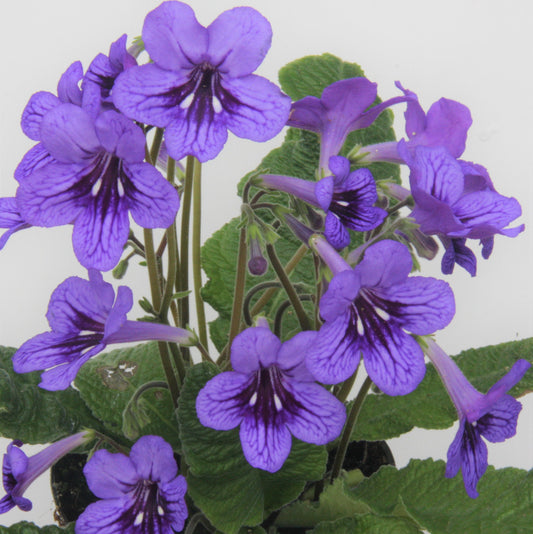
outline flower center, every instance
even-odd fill
[[[133,504],[130,509],[125,512],[121,519],[123,524],[126,529],[131,526],[136,527],[143,533],[162,532],[164,527],[165,519],[165,510],[163,501],[160,497],[157,483],[149,480],[140,480],[136,485],[133,491]]]

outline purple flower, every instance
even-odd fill
[[[322,179],[316,183],[288,176],[274,175],[261,175],[259,184],[281,190],[297,196],[311,205],[318,207],[326,212],[325,227],[325,235],[329,243],[337,249],[345,248],[350,242],[350,237],[347,228],[357,231],[367,231],[375,228],[382,223],[387,214],[385,210],[373,206],[378,198],[374,179],[369,169],[358,169],[351,173],[349,160],[341,156],[332,156],[329,160],[329,168],[333,174]]]
[[[66,389],[73,380],[83,364],[110,344],[115,343],[154,340],[167,341],[185,344],[194,344],[195,336],[186,330],[162,324],[132,321],[127,320],[126,315],[133,305],[132,291],[126,286],[119,287],[116,298],[111,284],[104,282],[101,273],[91,270],[89,274],[89,280],[73,277],[68,278],[55,289],[50,299],[47,316],[51,331],[40,334],[25,342],[13,356],[13,367],[16,372],[22,373],[40,370],[46,370],[41,376],[40,387],[49,390],[57,390]]]
[[[179,198],[176,191],[152,165],[143,162],[145,151],[145,138],[141,129],[117,111],[104,111],[95,119],[83,108],[68,103],[59,105],[46,113],[40,124],[41,143],[53,159],[33,171],[21,181],[17,194],[17,201],[22,217],[31,225],[49,227],[73,223],[73,247],[79,262],[86,267],[105,271],[113,268],[119,260],[129,234],[128,211],[139,225],[145,228],[167,228],[174,220],[179,204]]]
[[[89,505],[76,521],[75,534],[113,534],[120,533],[143,534],[170,534],[183,529],[188,513],[184,497],[187,489],[186,479],[178,473],[178,468],[171,446],[159,436],[143,436],[132,447],[129,456],[119,453],[113,454],[103,449],[97,451],[84,467],[84,473],[90,490],[101,500]]]
[[[109,108],[113,106],[111,95],[114,83],[120,73],[129,68],[137,65],[137,60],[126,50],[127,35],[123,34],[118,40],[111,44],[108,56],[100,54],[92,61],[83,79],[82,87],[84,92],[95,92],[105,107]]]
[[[334,275],[320,302],[320,314],[325,321],[308,356],[308,367],[318,381],[330,384],[338,383],[350,377],[356,369],[362,353],[367,374],[383,392],[390,395],[404,395],[414,390],[425,375],[424,355],[418,344],[406,331],[422,335],[430,334],[446,326],[451,320],[455,312],[454,296],[447,282],[427,277],[408,277],[413,265],[407,246],[395,241],[383,240],[367,248],[363,259],[353,270],[321,237],[315,237],[313,245],[332,271]]]
[[[93,438],[92,431],[85,431],[69,436],[50,445],[35,455],[28,458],[20,448],[23,443],[18,439],[9,444],[3,458],[3,483],[6,494],[0,501],[0,513],[4,513],[17,506],[24,511],[32,510],[32,501],[22,496],[28,487],[43,473],[62,457]]]
[[[0,198],[0,228],[5,228],[8,230],[0,236],[0,250],[2,250],[11,235],[18,231],[31,227],[21,216],[18,209],[15,198]]]
[[[289,126],[312,131],[318,134],[321,139],[321,145],[319,169],[326,174],[330,157],[338,155],[349,133],[356,130],[366,128],[372,124],[383,110],[397,103],[409,101],[412,97],[408,95],[390,99],[367,110],[374,102],[377,96],[377,84],[371,82],[364,77],[341,80],[333,83],[324,89],[320,99],[313,96],[307,96],[293,104],[288,122]]]
[[[399,150],[410,167],[410,183],[415,206],[411,215],[420,226],[420,230],[427,235],[436,235],[440,237],[446,248],[442,263],[442,271],[446,274],[452,273],[455,262],[461,265],[474,277],[476,270],[476,260],[474,254],[465,244],[466,238],[479,239],[483,246],[482,255],[485,259],[491,255],[495,233],[514,237],[524,230],[524,225],[511,228],[506,228],[512,221],[521,215],[521,207],[517,200],[511,197],[506,197],[496,192],[487,172],[482,166],[462,161],[458,161],[444,148],[429,148],[421,146],[416,147],[412,155],[400,142]]]
[[[176,161],[187,155],[194,155],[202,162],[212,159],[220,152],[227,138],[227,129],[238,136],[256,141],[265,141],[275,136],[287,122],[291,100],[281,93],[278,87],[267,80],[251,73],[259,66],[270,47],[272,32],[269,22],[254,9],[247,7],[238,7],[223,13],[206,28],[199,24],[192,9],[184,3],[168,0],[148,14],[145,20],[142,35],[145,47],[154,63],[128,69],[117,79],[113,93],[115,105],[128,116],[138,121],[164,128],[169,153]]]
[[[15,171],[14,177],[20,182],[33,172],[47,164],[54,161],[53,157],[41,142],[41,126],[44,116],[51,110],[63,103],[68,103],[78,106],[83,106],[83,94],[79,87],[79,83],[83,76],[83,70],[81,62],[77,61],[70,66],[61,77],[57,87],[57,96],[49,92],[41,91],[33,94],[23,112],[21,120],[21,127],[24,133],[31,139],[38,142],[25,155]]]
[[[405,128],[408,140],[404,142],[406,148],[410,151],[419,146],[446,148],[454,158],[459,158],[464,151],[468,130],[472,123],[470,111],[464,104],[448,99],[442,98],[433,104],[426,114],[420,105],[416,94],[403,88],[400,83],[396,81],[396,86],[403,91],[408,100],[405,115]],[[367,162],[380,161],[387,161],[395,163],[404,163],[404,159],[398,151],[398,142],[392,141],[363,147],[359,153],[368,153],[361,161]]]
[[[471,385],[453,360],[430,338],[425,338],[426,352],[437,370],[456,408],[459,419],[459,427],[456,435],[448,450],[447,458],[446,477],[453,479],[461,469],[466,492],[472,498],[476,498],[478,494],[476,487],[479,480],[486,470],[488,463],[488,451],[482,437],[491,442],[501,442],[515,435],[518,415],[523,406],[506,392],[519,382],[531,364],[523,359],[518,360],[507,374],[492,386],[486,394],[482,394]]]
[[[305,442],[322,445],[336,438],[341,432],[345,419],[345,406],[323,387],[315,383],[305,365],[305,358],[316,337],[316,332],[301,332],[283,344],[267,327],[253,327],[245,330],[234,339],[231,350],[231,360],[234,371],[224,372],[211,379],[198,394],[196,408],[200,422],[205,426],[218,430],[230,430],[240,425],[240,438],[245,458],[253,467],[272,472],[279,471],[290,452],[291,446],[291,435]]]

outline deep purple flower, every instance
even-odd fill
[[[0,198],[0,228],[5,228],[8,230],[0,236],[0,250],[2,250],[11,235],[18,231],[31,227],[20,215],[15,198]]]
[[[13,356],[13,366],[15,371],[21,373],[39,370],[46,370],[41,376],[40,387],[49,390],[57,390],[66,389],[73,380],[83,364],[110,344],[115,343],[154,340],[167,341],[185,344],[195,344],[195,337],[189,331],[167,325],[148,322],[128,321],[126,315],[133,305],[132,291],[126,286],[119,287],[116,298],[111,284],[104,282],[101,273],[91,270],[89,274],[89,280],[73,277],[68,278],[55,289],[50,299],[47,316],[51,331],[40,334],[25,342]]]
[[[92,431],[85,431],[69,436],[50,445],[35,455],[28,458],[20,448],[23,443],[18,439],[9,444],[3,458],[3,485],[7,494],[0,500],[0,513],[4,513],[17,506],[24,511],[32,510],[32,501],[22,496],[28,487],[42,474],[61,458],[84,443],[93,439]]]
[[[349,133],[356,130],[366,128],[372,124],[383,110],[397,103],[410,101],[411,95],[395,97],[368,109],[374,102],[377,96],[377,84],[371,82],[364,77],[341,80],[333,83],[324,89],[320,99],[313,96],[308,96],[292,104],[290,117],[287,123],[290,126],[315,132],[320,136],[321,142],[319,169],[319,176],[326,174],[330,157],[338,155]]]
[[[108,56],[100,54],[92,61],[83,79],[82,87],[84,92],[96,92],[103,105],[109,108],[113,106],[111,95],[112,90],[116,79],[120,73],[129,68],[138,65],[136,60],[126,49],[127,36],[125,33],[116,41],[111,44]]]
[[[31,225],[49,227],[73,223],[73,246],[78,259],[84,267],[105,270],[113,268],[119,260],[129,234],[129,211],[136,223],[145,228],[167,228],[174,220],[179,204],[178,193],[152,165],[143,162],[145,151],[145,138],[141,128],[116,111],[104,111],[95,119],[83,108],[70,104],[62,104],[46,112],[40,124],[41,143],[54,160],[35,169],[21,181],[17,194],[17,201],[22,217]]]
[[[430,334],[446,326],[451,320],[455,312],[454,296],[447,282],[427,277],[408,277],[413,265],[407,246],[395,241],[383,240],[367,248],[363,259],[353,270],[321,237],[315,237],[313,245],[332,271],[334,275],[320,302],[320,313],[324,321],[308,357],[308,367],[318,381],[329,384],[339,383],[350,377],[357,367],[362,353],[367,374],[383,392],[390,395],[404,395],[414,390],[425,375],[424,355],[417,343],[406,331],[422,335]]]
[[[97,451],[85,465],[84,472],[90,490],[101,500],[89,505],[76,521],[75,534],[170,534],[183,529],[188,513],[184,497],[187,489],[186,479],[178,473],[178,468],[171,446],[159,436],[142,436],[132,447],[129,456],[119,453],[114,454],[102,449]]]
[[[459,419],[459,427],[456,435],[448,450],[447,458],[446,477],[453,479],[461,469],[466,492],[472,498],[476,498],[478,494],[476,487],[479,480],[486,470],[488,463],[488,451],[482,437],[491,442],[501,442],[515,435],[518,415],[523,405],[506,393],[519,382],[531,364],[523,359],[518,360],[507,374],[492,386],[486,394],[482,394],[471,385],[453,360],[430,338],[425,338],[426,353],[437,370],[456,408]]]
[[[405,112],[405,128],[407,136],[405,147],[410,151],[418,146],[435,147],[443,147],[455,158],[459,158],[464,151],[468,130],[472,123],[470,111],[465,105],[450,99],[443,98],[432,104],[426,115],[420,105],[416,94],[403,88],[400,83],[396,81],[396,86],[403,91],[407,99],[407,108]],[[362,162],[385,161],[396,163],[404,163],[404,159],[398,151],[398,143],[395,141],[366,146],[360,149],[360,154],[367,153],[361,160]]]
[[[442,270],[446,275],[453,271],[454,263],[461,265],[474,277],[476,270],[476,262],[474,254],[465,244],[466,238],[479,239],[483,246],[482,255],[485,259],[491,255],[495,233],[514,237],[524,230],[524,225],[511,228],[506,228],[512,221],[521,215],[521,207],[517,200],[511,197],[506,197],[496,192],[487,172],[482,166],[462,161],[458,161],[444,148],[429,148],[418,145],[411,154],[401,142],[398,149],[410,167],[410,184],[415,206],[411,215],[420,226],[420,230],[427,235],[438,235],[446,246],[446,251],[442,261]]]
[[[238,7],[223,13],[206,28],[200,25],[190,7],[178,1],[167,1],[148,14],[145,20],[142,33],[143,41],[153,63],[128,69],[117,79],[113,93],[115,105],[128,116],[138,121],[164,128],[169,153],[176,161],[187,155],[194,155],[202,162],[212,159],[220,152],[227,138],[227,129],[238,136],[256,141],[265,141],[275,136],[287,122],[291,100],[281,93],[278,87],[267,80],[251,73],[259,66],[270,47],[272,32],[269,22],[253,8]]]
[[[300,198],[311,205],[321,208],[326,213],[325,226],[325,235],[331,245],[338,249],[343,248],[349,244],[350,238],[347,228],[357,231],[367,231],[375,228],[382,223],[387,214],[385,210],[374,206],[378,198],[374,179],[370,171],[363,168],[350,173],[350,162],[342,156],[332,156],[329,160],[329,167],[333,175],[322,178],[317,183],[293,177],[277,175],[261,175],[258,184],[287,192]]]
[[[211,379],[198,394],[196,408],[200,422],[205,426],[218,430],[230,430],[240,425],[240,438],[245,458],[254,467],[274,473],[280,469],[288,456],[291,448],[291,435],[305,442],[322,445],[336,438],[341,432],[345,419],[345,406],[315,381],[305,366],[306,355],[316,338],[316,332],[301,332],[283,344],[268,328],[260,326],[246,329],[234,339],[231,350],[231,360],[234,371],[224,372]]]

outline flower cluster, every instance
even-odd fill
[[[316,500],[326,479],[339,477],[366,394],[397,396],[411,394],[425,377],[427,355],[456,407],[460,427],[448,451],[447,478],[461,471],[468,496],[477,497],[477,484],[487,468],[487,442],[500,442],[514,435],[521,404],[507,393],[531,367],[526,359],[515,360],[507,373],[484,394],[476,390],[431,336],[449,325],[455,313],[455,297],[447,281],[412,274],[419,269],[417,255],[432,260],[442,242],[441,272],[451,274],[456,263],[474,276],[478,265],[467,240],[480,240],[484,259],[491,255],[496,234],[515,238],[525,225],[509,226],[522,214],[518,200],[498,194],[485,167],[461,159],[472,120],[468,107],[443,97],[425,113],[416,94],[397,83],[398,95],[381,103],[376,84],[363,77],[336,80],[323,88],[321,96],[307,96],[294,102],[273,83],[255,73],[271,45],[271,24],[253,8],[239,7],[224,12],[204,28],[186,3],[168,0],[146,15],[141,38],[128,50],[126,34],[111,44],[108,55],[98,54],[85,72],[80,62],[73,63],[60,78],[56,93],[41,91],[31,96],[21,118],[22,131],[35,142],[13,173],[19,185],[14,198],[0,198],[0,251],[12,234],[27,228],[73,225],[73,250],[89,278],[68,277],[51,294],[46,316],[50,329],[27,340],[11,357],[15,373],[42,371],[40,387],[48,391],[69,390],[82,405],[95,429],[85,429],[76,412],[75,430],[28,458],[17,438],[9,445],[3,461],[4,496],[0,501],[0,514],[17,506],[26,512],[33,506],[23,493],[36,478],[76,448],[89,455],[82,473],[97,500],[78,512],[76,534],[168,534],[194,531],[199,521],[212,531],[225,531],[218,516],[227,495],[220,495],[218,473],[202,476],[202,451],[224,466],[225,439],[212,439],[214,431],[226,433],[234,464],[255,475],[267,492],[287,484],[276,498],[254,495],[254,502],[265,501],[265,516],[297,499],[307,499],[311,483]],[[220,231],[217,255],[200,246],[201,164],[218,156],[230,133],[255,141],[267,141],[286,126],[292,127],[285,144],[294,152],[275,151],[243,183],[241,221]],[[111,344],[157,340],[163,375],[117,397],[111,424],[90,402],[101,394],[97,384],[88,395],[77,373],[92,357],[106,363],[105,348]],[[116,292],[101,273],[112,270],[116,279],[124,276],[131,257],[147,267],[151,296],[138,302],[148,315],[136,322],[127,318],[134,305],[133,291],[123,284]],[[203,306],[201,267],[222,269],[227,256],[232,273],[219,273],[221,284],[212,283],[210,295],[221,316],[210,332],[221,355],[212,358]],[[323,464],[311,474],[292,472],[289,457],[296,439],[317,447],[331,444],[332,467],[326,469],[326,449],[322,450]],[[172,411],[152,410],[171,438],[156,436],[144,394],[154,388],[167,390]],[[396,142],[379,125],[392,105],[405,105],[406,137]],[[198,335],[189,327],[189,225]],[[383,174],[381,163],[408,165],[409,189]],[[354,146],[350,133],[366,129],[384,142]],[[368,376],[353,403],[346,402],[362,367]],[[307,157],[305,174],[284,161],[288,153]],[[182,206],[179,246],[176,222],[180,202]],[[129,215],[143,230],[143,240],[137,237]],[[146,357],[138,364],[148,368],[157,364]],[[162,229],[158,246],[151,229]],[[116,423],[116,405],[122,415],[122,428]],[[286,239],[285,224],[298,239]],[[146,52],[149,60],[140,64],[141,52]],[[246,524],[230,524],[234,532]],[[262,523],[270,532],[271,518]],[[35,395],[50,395],[35,388]]]

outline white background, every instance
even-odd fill
[[[497,236],[493,256],[487,262],[479,257],[477,278],[472,278],[460,268],[448,279],[456,293],[457,313],[451,325],[436,338],[451,355],[468,348],[533,336],[532,288],[532,190],[533,112],[532,39],[531,26],[533,10],[529,2],[517,0],[506,3],[492,0],[450,0],[439,2],[424,0],[357,2],[353,0],[287,0],[251,1],[246,4],[255,7],[270,20],[274,31],[273,45],[258,73],[276,81],[278,68],[300,56],[330,52],[348,61],[359,62],[371,80],[377,82],[382,98],[396,96],[395,79],[417,93],[425,110],[442,95],[468,105],[474,118],[463,158],[486,166],[499,192],[520,199],[526,231],[514,240]],[[0,46],[2,53],[2,81],[0,88],[0,196],[14,196],[16,189],[12,171],[32,144],[19,129],[20,115],[30,95],[39,90],[55,91],[57,81],[68,65],[79,58],[86,68],[98,52],[108,53],[109,44],[125,32],[131,38],[140,34],[145,14],[160,3],[156,0],[29,0],[1,3]],[[0,293],[1,297],[0,344],[15,346],[47,328],[44,315],[51,291],[68,276],[85,274],[73,256],[70,241],[70,227],[49,229],[30,229],[14,236],[0,255]],[[235,193],[237,180],[253,167],[280,139],[261,145],[231,137],[220,157],[204,166],[204,237],[209,235],[237,213],[240,205]],[[506,443],[489,445],[489,461],[498,467],[513,466],[529,469],[533,466],[533,401],[525,399],[516,437]],[[405,465],[409,458],[443,458],[456,429],[435,432],[417,431],[389,442],[399,466]],[[46,475],[25,494],[34,501],[34,512],[24,514],[16,509],[0,519],[5,526],[24,518],[42,524],[53,523]],[[191,0],[200,22],[207,26],[219,13],[236,5],[228,0]],[[133,269],[128,281],[138,298],[149,293],[142,269]],[[423,265],[423,274],[440,276],[439,261]],[[396,117],[401,120],[403,108],[397,106]],[[404,133],[398,120],[398,135]]]

